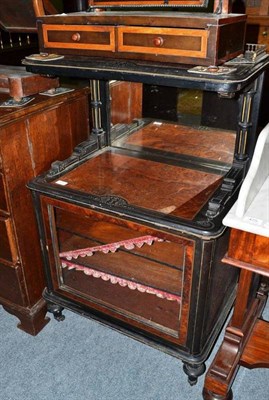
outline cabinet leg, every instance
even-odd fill
[[[186,373],[188,377],[188,381],[191,386],[195,385],[197,383],[198,377],[202,375],[205,372],[206,368],[205,363],[198,364],[194,364],[184,363],[183,368],[184,372]]]
[[[46,315],[47,311],[46,305],[43,302],[43,306],[39,308],[38,306],[31,309],[16,309],[12,307],[7,305],[3,305],[3,308],[9,313],[16,316],[20,321],[17,327],[27,333],[35,337],[44,327],[50,320]]]
[[[65,317],[62,313],[62,312],[64,308],[58,305],[49,302],[47,305],[48,311],[52,313],[55,319],[60,322],[61,320],[62,322],[65,318]]]
[[[203,390],[203,399],[206,400],[232,400],[233,398],[233,394],[231,388],[229,391],[225,396],[215,394],[205,388]]]

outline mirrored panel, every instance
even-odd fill
[[[111,142],[113,146],[143,154],[150,154],[154,157],[170,159],[182,166],[187,165],[192,169],[201,169],[202,165],[212,169],[217,174],[223,175],[229,170],[233,162],[234,157],[238,104],[236,99],[221,99],[214,93],[204,93],[198,90],[181,89],[169,87],[162,87],[155,85],[145,85],[141,83],[113,81],[110,85],[111,113]]]

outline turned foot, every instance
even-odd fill
[[[206,400],[232,400],[233,398],[233,394],[231,388],[229,391],[226,395],[219,395],[210,391],[205,388],[203,390],[203,399]]]
[[[184,372],[186,373],[188,377],[188,381],[191,386],[195,385],[197,383],[198,377],[202,375],[205,372],[206,368],[205,364],[204,363],[198,364],[192,364],[184,363],[183,368]]]
[[[62,322],[65,318],[65,317],[62,313],[62,312],[64,308],[58,305],[52,303],[48,303],[47,305],[48,311],[52,313],[55,319],[60,322],[61,320]]]

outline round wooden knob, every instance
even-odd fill
[[[163,45],[164,41],[162,37],[156,37],[156,39],[155,37],[153,41],[154,45],[154,46],[159,47],[161,47]]]
[[[78,33],[74,33],[72,36],[72,40],[76,42],[79,42],[80,40],[80,34]]]

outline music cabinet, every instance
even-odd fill
[[[0,303],[6,310],[19,318],[20,322],[18,327],[30,334],[36,335],[49,320],[45,317],[47,310],[42,294],[45,284],[39,238],[31,197],[26,187],[26,183],[35,176],[48,169],[52,160],[66,158],[71,154],[74,146],[87,138],[89,131],[88,89],[80,89],[72,92],[52,97],[37,94],[33,96],[34,100],[22,107],[12,108],[8,107],[0,108],[0,250]],[[0,94],[1,103],[10,99],[8,94]]]
[[[229,14],[229,1],[213,3],[214,12],[177,12],[177,6],[190,6],[197,11],[209,6],[209,2],[199,0],[162,2],[157,0],[149,3],[129,0],[124,2],[93,0],[87,12],[38,17],[38,28],[41,54],[26,58],[23,62],[29,71],[43,74],[89,79],[91,88],[92,132],[89,139],[76,147],[72,155],[63,161],[54,161],[50,169],[27,184],[32,191],[38,224],[47,284],[44,294],[49,309],[59,321],[63,319],[63,307],[99,321],[143,342],[181,359],[191,385],[205,370],[205,362],[233,304],[238,275],[237,270],[222,260],[228,248],[229,230],[222,225],[222,218],[235,201],[252,155],[258,132],[258,119],[264,75],[269,63],[266,55],[259,59],[218,66],[243,52],[246,16]],[[153,94],[166,92],[155,88],[172,88],[176,104],[157,116],[158,107],[147,108],[135,107],[146,92],[148,101],[155,105]],[[217,94],[209,116],[205,118],[202,106],[195,115],[182,112],[193,104],[192,91],[199,91],[202,99],[207,92]],[[229,120],[225,104],[232,104],[237,120],[235,126],[206,124],[206,120],[217,121],[216,115],[221,112],[224,122]],[[122,81],[130,91],[125,102],[119,102],[118,95],[111,95],[111,81]],[[111,114],[116,101],[125,112],[131,108],[131,118],[114,120]],[[189,105],[182,108],[182,97]],[[181,93],[189,90],[189,96]]]
[[[32,190],[42,246],[47,286],[44,296],[49,308],[59,320],[63,319],[62,309],[67,308],[111,326],[130,336],[164,351],[182,360],[190,383],[194,384],[205,369],[205,362],[233,304],[238,274],[236,269],[222,261],[228,246],[229,230],[222,225],[222,218],[235,201],[251,156],[258,131],[258,113],[264,72],[269,64],[267,59],[254,65],[238,65],[227,75],[205,75],[193,73],[187,66],[158,66],[147,63],[109,61],[81,56],[66,56],[57,60],[25,60],[24,65],[33,72],[91,79],[92,107],[94,116],[92,133],[89,140],[76,147],[71,157],[61,162],[55,161],[49,171],[33,180],[28,186]],[[178,122],[141,116],[125,123],[111,123],[110,111],[113,107],[109,84],[111,80],[159,85],[184,90],[193,89],[218,93],[220,98],[233,102],[238,112],[237,130],[204,127],[198,119]]]

